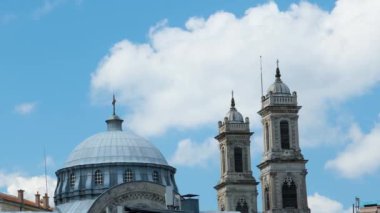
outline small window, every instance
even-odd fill
[[[129,182],[133,181],[133,173],[131,169],[127,169],[124,174],[123,180],[124,184],[125,182]]]
[[[284,149],[290,149],[290,144],[289,129],[289,125],[288,121],[281,121],[280,124],[280,128],[281,144],[281,148]]]
[[[152,174],[152,176],[153,182],[158,183],[159,181],[159,175],[157,171],[154,171]]]
[[[243,162],[242,157],[243,159],[242,152],[242,148],[238,147],[235,147],[234,150],[234,160],[235,172],[243,172]]]
[[[76,177],[74,173],[71,173],[70,175],[70,179],[69,177],[70,185],[69,183],[70,187],[70,188],[74,188],[76,180]]]
[[[96,170],[95,172],[94,179],[95,185],[102,185],[103,183],[103,175],[101,171],[100,170]]]

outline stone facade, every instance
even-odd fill
[[[141,181],[152,182],[166,186],[170,186],[177,192],[177,187],[174,178],[175,168],[169,166],[152,164],[136,163],[106,163],[104,164],[97,164],[76,166],[68,168],[64,168],[57,171],[58,182],[55,194],[55,203],[58,205],[76,200],[87,199],[92,199],[96,198],[107,190],[113,187],[126,182],[125,178],[126,174],[126,171],[131,171],[131,178],[130,182],[137,182]],[[95,171],[101,171],[103,178],[102,184],[95,184]],[[158,175],[157,180],[153,180],[153,174],[155,171]]]
[[[291,94],[288,87],[281,81],[279,68],[276,69],[276,79],[275,83],[271,85],[266,96],[262,96],[262,109],[258,112],[262,117],[264,141],[264,152],[263,161],[257,166],[261,171],[260,181],[261,179],[262,194],[263,212],[270,213],[287,213],[310,213],[307,202],[306,179],[307,171],[305,165],[308,161],[303,158],[299,144],[298,127],[298,112],[301,108],[297,103],[297,95],[295,91]]]
[[[215,138],[219,141],[221,172],[221,177],[219,183],[214,187],[217,191],[218,209],[221,211],[239,211],[245,213],[257,213],[257,184],[258,184],[252,175],[251,167],[250,146],[250,138],[253,133],[249,130],[249,121],[247,117],[244,121],[241,114],[236,109],[233,97],[231,103],[231,108],[224,120],[224,122],[219,121],[219,133]]]
[[[119,212],[123,212],[125,207],[131,208],[146,209],[155,210],[159,211],[167,208],[165,199],[166,187],[162,185],[148,182],[137,182],[133,183],[125,183],[112,188],[105,193],[99,196],[94,203],[94,204],[89,210],[89,212],[97,213],[110,212],[108,213]]]

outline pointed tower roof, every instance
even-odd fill
[[[233,91],[232,92],[231,105],[230,110],[226,115],[227,118],[229,122],[236,123],[244,123],[244,120],[242,114],[240,112],[239,113],[235,107],[235,101]]]
[[[291,94],[290,91],[289,87],[284,83],[283,83],[281,79],[281,75],[279,67],[279,60],[277,60],[277,65],[275,78],[276,78],[274,83],[268,88],[267,93],[280,94],[284,94],[289,95]]]

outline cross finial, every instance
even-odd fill
[[[279,60],[277,58],[277,68],[279,68]]]
[[[116,99],[115,98],[115,94],[113,94],[113,98],[112,102],[113,108],[113,115],[116,115],[115,110]]]

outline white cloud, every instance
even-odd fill
[[[25,102],[27,103],[22,103],[17,105],[14,107],[14,111],[21,115],[26,115],[30,114],[34,111],[35,111],[37,104],[36,102]]]
[[[127,119],[132,129],[147,136],[161,134],[171,128],[193,128],[216,123],[223,118],[223,113],[228,110],[230,91],[235,90],[237,106],[244,116],[249,116],[255,128],[261,127],[260,119],[256,113],[260,108],[260,87],[259,56],[263,55],[264,80],[265,88],[274,81],[275,60],[279,57],[283,80],[291,89],[298,91],[300,105],[303,105],[300,117],[300,131],[303,145],[327,144],[341,142],[344,130],[328,122],[327,110],[332,106],[338,106],[343,101],[366,92],[379,83],[380,77],[380,28],[375,28],[380,20],[380,0],[339,0],[332,12],[327,12],[307,2],[292,5],[288,11],[280,11],[274,2],[248,9],[243,17],[239,17],[227,12],[217,12],[206,18],[191,17],[183,28],[172,27],[161,23],[150,32],[150,39],[148,43],[136,44],[126,40],[118,42],[103,59],[92,76],[92,93],[95,101],[109,100],[110,94],[115,90],[121,102],[128,105],[131,112]]]
[[[43,3],[43,5],[36,9],[33,13],[33,18],[36,19],[40,19],[41,17],[46,15],[53,11],[53,10],[66,1],[67,0],[44,0]]]
[[[190,139],[186,139],[179,142],[176,150],[173,156],[171,157],[170,162],[171,165],[184,166],[189,166],[191,167],[195,166],[199,166],[203,167],[214,163],[218,163],[219,152],[218,143],[214,139],[210,138],[203,142],[199,144],[191,141]]]
[[[0,188],[6,188],[6,193],[17,196],[17,190],[21,189],[25,190],[24,195],[26,199],[33,201],[35,200],[35,195],[38,191],[40,194],[44,194],[46,190],[46,183],[44,175],[34,176],[26,176],[22,174],[18,173],[6,173],[0,171]],[[47,176],[48,192],[49,197],[49,202],[50,206],[54,206],[54,192],[56,184],[56,178],[49,176]]]
[[[345,210],[343,206],[340,202],[318,194],[319,193],[314,193],[313,195],[309,196],[308,197],[308,201],[309,207],[313,213],[348,213],[352,211],[353,210],[347,209]]]
[[[335,159],[331,160],[326,163],[326,168],[330,169],[347,178],[357,178],[365,175],[374,173],[380,169],[380,157],[379,153],[380,147],[380,122],[374,126],[374,128],[367,134],[363,133],[357,125],[353,125],[350,131],[349,137],[352,141]]]

